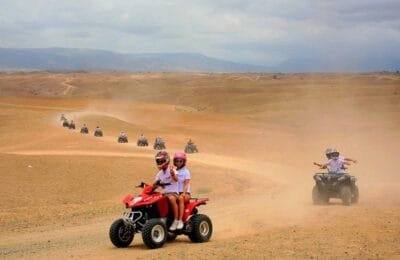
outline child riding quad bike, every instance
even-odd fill
[[[166,149],[165,142],[166,141],[164,141],[159,137],[158,136],[155,140],[153,147],[153,149],[157,150],[161,150]]]
[[[321,204],[328,203],[330,198],[340,198],[344,205],[349,205],[352,203],[357,203],[359,198],[359,190],[357,185],[355,184],[356,178],[346,173],[347,165],[350,165],[349,161],[357,162],[354,160],[341,156],[338,150],[334,148],[328,148],[326,151],[326,156],[328,160],[325,164],[313,163],[321,169],[327,169],[329,173],[317,173],[314,175],[315,185],[312,192],[312,196],[314,204]]]
[[[94,136],[97,137],[102,137],[103,135],[103,133],[99,126],[97,126],[94,132]]]
[[[62,126],[68,128],[69,128],[69,123],[67,119],[65,118],[63,121]]]
[[[141,134],[138,139],[137,144],[137,146],[148,146],[148,142],[147,138],[145,138],[143,134]]]
[[[208,198],[193,198],[186,204],[183,218],[184,224],[183,229],[172,231],[168,231],[168,227],[173,223],[173,215],[167,197],[155,190],[159,187],[169,185],[168,183],[164,183],[157,182],[153,185],[148,185],[142,182],[138,187],[143,189],[142,193],[135,197],[129,194],[124,197],[122,201],[127,209],[122,218],[116,220],[110,227],[109,234],[111,242],[117,247],[128,247],[134,239],[135,234],[142,233],[142,238],[144,243],[147,247],[152,249],[162,247],[167,240],[173,240],[178,235],[187,235],[192,242],[207,242],[210,238],[212,234],[212,223],[209,217],[202,214],[198,214],[198,206],[207,204]]]
[[[80,133],[83,134],[88,134],[89,132],[88,128],[85,123],[81,128]]]
[[[188,140],[190,141],[188,141],[186,146],[185,147],[184,151],[186,152],[184,153],[197,153],[198,151],[197,146],[193,143],[191,139]]]
[[[118,138],[118,143],[128,143],[128,139],[126,134],[125,132],[121,132]]]

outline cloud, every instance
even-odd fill
[[[398,13],[400,2],[391,0],[366,0],[362,1],[350,0],[323,1],[307,0],[300,1],[292,0],[255,0],[251,1],[237,0],[196,0],[192,1],[174,0],[131,1],[115,0],[81,0],[57,1],[53,0],[23,1],[0,1],[0,47],[67,47],[103,49],[121,52],[196,52],[215,57],[234,61],[273,66],[279,66],[291,60],[319,60],[324,59],[324,63],[335,62],[346,62],[346,57],[364,61],[376,57],[377,50],[391,48],[380,55],[389,55],[387,59],[400,58],[400,53],[393,47],[400,44],[400,21]]]

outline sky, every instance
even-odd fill
[[[365,70],[376,67],[384,69],[389,65],[400,68],[400,0],[395,0],[254,0],[250,1],[234,0],[143,0],[70,0],[66,1],[40,0],[11,1],[0,0],[0,47],[13,48],[39,48],[58,47],[100,49],[126,53],[200,53],[208,56],[236,62],[273,67],[285,66],[293,69],[310,66],[337,69],[344,68]]]

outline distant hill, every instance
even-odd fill
[[[126,54],[100,50],[58,48],[36,49],[26,49],[0,48],[0,70],[5,71],[35,70],[48,71],[105,71],[138,72],[167,72],[171,71],[194,72],[263,72],[270,71],[267,67],[236,63],[232,62],[208,57],[201,54],[193,53],[175,53],[133,54]]]

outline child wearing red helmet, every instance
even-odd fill
[[[178,190],[179,194],[178,201],[178,222],[177,229],[182,229],[183,227],[183,220],[182,222],[184,211],[184,203],[190,200],[190,184],[189,184],[191,177],[190,172],[187,168],[186,165],[187,157],[186,159],[186,154],[183,152],[177,152],[176,154],[175,152],[173,159],[173,163],[176,168],[176,169],[178,176]]]
[[[160,171],[156,174],[156,184],[157,184],[163,187],[163,191],[165,196],[167,196],[171,206],[173,212],[174,220],[169,229],[169,230],[173,231],[177,229],[178,223],[178,207],[177,203],[178,193],[178,175],[176,171],[169,165],[170,161],[169,154],[165,151],[161,151],[156,154],[155,158],[157,166]]]

